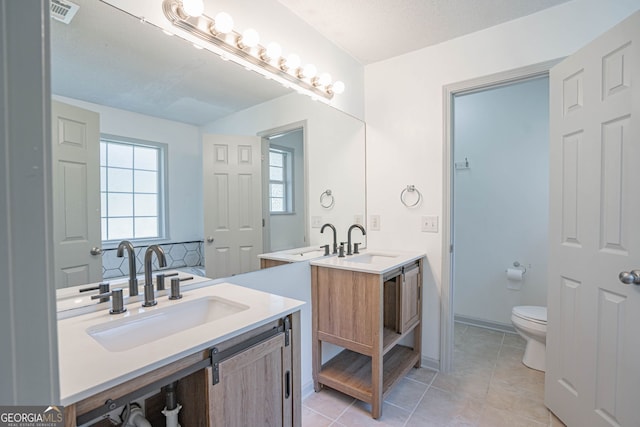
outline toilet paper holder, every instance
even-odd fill
[[[514,261],[512,265],[513,265],[513,267],[517,268],[522,270],[522,274],[523,276],[526,274],[527,270],[527,268],[519,262],[518,261]],[[506,269],[505,271],[507,271]]]

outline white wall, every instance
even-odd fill
[[[2,277],[0,310],[0,405],[53,405],[59,403],[59,381],[53,257],[51,165],[50,142],[51,138],[50,75],[47,48],[49,44],[49,2],[41,1],[18,2],[10,0],[0,0],[0,112],[0,262],[0,273]]]
[[[454,194],[453,199],[454,219],[454,313],[458,316],[509,325],[512,307],[518,305],[546,305],[547,281],[549,170],[549,109],[548,78],[545,77],[455,97],[453,118],[454,124],[454,158],[457,163],[469,159],[470,168],[453,170]],[[508,280],[505,272],[516,261],[526,266],[527,272],[521,281]]]
[[[439,359],[440,303],[442,252],[442,226],[438,234],[420,233],[420,215],[442,215],[443,185],[443,86],[449,84],[566,56],[572,53],[640,7],[638,0],[575,0],[541,12],[444,43],[374,64],[365,67],[365,120],[367,124],[367,160],[368,214],[381,214],[381,232],[369,231],[369,243],[375,247],[403,248],[426,251],[428,260],[424,282],[424,302],[423,355],[431,359]],[[409,210],[399,203],[399,193],[409,184],[415,184],[425,197],[419,208]]]
[[[153,117],[64,97],[54,95],[54,99],[99,113],[100,117],[100,132],[108,134],[139,139],[154,142],[164,143],[168,145],[168,202],[169,240],[173,242],[203,240],[202,162],[202,146],[199,128],[188,124]]]
[[[365,214],[365,126],[362,122],[326,105],[311,101],[308,97],[295,94],[291,94],[231,115],[203,127],[203,133],[254,135],[273,129],[304,121],[307,162],[306,166],[307,180],[308,216],[319,216],[322,223],[329,222],[335,225],[339,234],[337,239],[345,241],[348,228],[354,221],[354,216]],[[331,233],[319,234],[319,228],[311,228],[309,235],[309,245],[319,245],[333,242]],[[335,198],[335,206],[330,209],[320,207],[320,196],[326,189],[331,189]]]

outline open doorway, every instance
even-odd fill
[[[530,125],[520,125],[521,130],[501,135],[500,129],[486,123],[487,115],[501,112],[490,106],[480,106],[472,115],[487,127],[487,133],[507,140],[487,152],[473,152],[461,143],[462,150],[456,151],[456,138],[461,129],[456,129],[455,103],[464,97],[475,94],[502,95],[509,86],[516,88],[527,82],[540,82],[548,77],[548,71],[558,61],[551,61],[541,64],[446,86],[444,90],[445,139],[443,237],[443,261],[440,366],[442,372],[451,372],[454,349],[454,329],[456,314],[459,320],[474,321],[480,326],[495,328],[504,330],[510,327],[507,315],[523,292],[506,287],[511,284],[506,276],[506,270],[517,262],[525,268],[532,259],[527,252],[510,248],[508,242],[516,242],[521,238],[516,234],[503,233],[501,242],[496,241],[496,232],[492,234],[487,222],[494,222],[497,229],[504,228],[505,217],[519,226],[518,230],[528,230],[526,216],[511,208],[521,200],[528,197],[527,189],[518,187],[502,189],[486,183],[485,196],[476,192],[474,185],[478,184],[481,169],[503,184],[517,184],[512,175],[519,173],[517,165],[529,162],[527,154],[506,156],[506,152],[518,147],[513,141],[522,139]],[[492,303],[496,300],[493,289],[473,289],[466,303],[474,309],[468,313],[455,313],[462,308],[456,307],[457,289],[457,275],[476,286],[478,280],[474,275],[480,270],[487,270],[483,282],[500,287],[504,294],[498,310],[474,297],[480,295]],[[464,238],[470,238],[471,251],[457,260],[457,244],[465,245]],[[539,280],[546,291],[546,264],[536,262]],[[456,226],[457,214],[464,214],[468,217],[467,230]],[[470,186],[458,194],[456,190],[456,178],[461,182],[464,177]],[[514,104],[527,106],[529,101],[524,94],[514,96]],[[481,259],[486,256],[495,258],[488,267]],[[489,236],[481,237],[475,235],[475,231],[487,231]],[[489,196],[502,198],[501,202],[486,200]],[[473,211],[481,207],[483,219]],[[466,201],[471,204],[463,209],[460,205]],[[482,310],[489,311],[491,315],[486,318]],[[498,250],[490,249],[486,245],[494,245]],[[548,94],[548,86],[544,89],[537,88]],[[500,317],[492,318],[497,310]],[[513,286],[522,288],[524,282]],[[547,171],[542,183],[548,180]],[[548,122],[548,109],[544,114]],[[544,142],[548,147],[548,135]],[[473,129],[469,134],[475,137]],[[547,237],[546,228],[543,237]]]
[[[296,126],[285,130],[272,131],[262,134],[263,182],[263,239],[264,253],[307,246],[306,225],[305,173],[304,132],[304,126]]]
[[[453,100],[453,199],[452,203],[454,316],[456,325],[471,325],[499,331],[516,333],[510,321],[512,307],[521,305],[546,306],[548,236],[549,118],[549,78],[545,75],[469,92],[456,93]]]

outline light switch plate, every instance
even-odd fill
[[[370,220],[370,229],[373,231],[380,231],[380,215],[371,215]]]
[[[437,233],[438,231],[438,216],[422,216],[421,221],[421,228],[422,232],[428,232]]]
[[[364,225],[363,223],[363,219],[362,215],[354,215],[354,224],[357,224]]]
[[[314,228],[320,228],[322,225],[322,217],[320,216],[312,216],[311,221],[312,222],[311,227]]]

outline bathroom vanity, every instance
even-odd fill
[[[324,248],[313,246],[291,249],[262,254],[257,257],[260,259],[260,268],[262,269],[298,262],[307,261],[324,257],[325,253]]]
[[[384,252],[368,251],[362,254],[344,258],[334,257],[311,261],[312,275],[312,348],[314,388],[317,392],[325,385],[370,404],[373,418],[381,417],[383,398],[400,379],[413,367],[419,367],[421,363],[421,353],[422,275],[424,254],[414,253]],[[323,343],[328,343],[341,347],[342,351],[329,360],[323,360]]]
[[[137,303],[129,303],[125,314],[111,315],[105,310],[59,320],[58,328],[61,395],[67,427],[89,423],[130,402],[144,400],[145,416],[152,422],[164,423],[162,412],[166,400],[160,389],[177,381],[176,396],[180,405],[179,420],[182,426],[233,426],[256,425],[301,426],[300,353],[300,309],[302,302],[226,283],[220,283],[185,292],[182,299],[175,301],[160,299],[156,307],[144,308]]]

